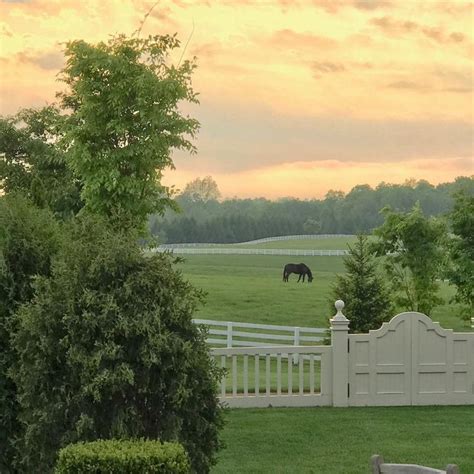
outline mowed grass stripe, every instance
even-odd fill
[[[226,417],[227,423],[222,434],[226,448],[220,452],[217,466],[213,468],[212,473],[303,473],[360,474],[369,472],[369,460],[372,454],[382,454],[386,462],[419,464],[442,469],[449,463],[457,463],[462,473],[474,473],[474,411],[471,406],[461,407],[393,407],[367,408],[243,409],[229,410]]]

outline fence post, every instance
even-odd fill
[[[228,322],[227,325],[227,348],[231,348],[232,346],[232,322]]]
[[[295,327],[294,330],[294,346],[299,346],[300,344],[300,329],[299,327]],[[299,358],[299,354],[294,354],[293,357],[293,365],[298,365]]]
[[[349,375],[348,344],[348,334],[350,321],[346,318],[342,312],[345,303],[341,300],[336,300],[335,305],[337,311],[336,315],[330,320],[331,324],[332,351],[333,367],[333,384],[332,388],[333,396],[333,406],[340,407],[348,407],[349,396],[348,392],[349,388],[348,383]]]

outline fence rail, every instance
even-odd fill
[[[294,346],[316,344],[322,341],[328,329],[322,328],[299,327],[248,323],[218,321],[205,319],[193,319],[194,324],[208,326],[209,336],[207,341],[210,345],[217,346],[226,346],[227,348],[238,347],[263,347],[279,345]]]
[[[210,255],[265,255],[300,256],[343,256],[348,254],[348,250],[315,250],[293,249],[256,249],[228,248],[218,247],[212,248],[198,247],[194,248],[182,247],[165,247],[160,246],[151,250],[154,252],[170,252],[176,254]]]
[[[353,234],[313,234],[309,235],[308,234],[304,235],[294,235],[270,237],[253,240],[249,241],[234,243],[225,244],[219,243],[169,243],[160,245],[161,248],[171,248],[204,247],[209,247],[227,245],[247,245],[271,242],[275,241],[292,240],[314,240],[331,238],[336,237],[353,237]]]
[[[471,328],[473,328],[474,330],[474,317],[472,318],[471,319]]]

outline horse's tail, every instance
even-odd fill
[[[283,273],[283,281],[285,281],[286,275],[286,268],[284,268]]]

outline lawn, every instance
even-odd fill
[[[330,289],[338,273],[344,273],[343,257],[308,257],[229,255],[188,255],[180,266],[184,275],[191,283],[207,292],[206,303],[198,312],[195,317],[225,321],[248,322],[267,324],[278,324],[296,326],[327,327],[329,318],[335,313],[329,301]],[[470,330],[469,324],[463,321],[455,314],[457,307],[446,304],[435,309],[432,316],[435,321],[439,321],[443,327],[461,331]],[[291,275],[288,283],[282,283],[282,271],[285,264],[292,261],[296,263],[303,261],[312,269],[314,280],[311,284],[296,284],[296,275]],[[446,301],[453,293],[453,289],[442,282],[441,295]]]
[[[462,474],[474,473],[474,410],[472,406],[460,407],[416,407],[334,408],[237,409],[229,410],[226,416],[227,423],[221,435],[227,447],[220,452],[217,466],[213,469],[212,473],[289,473],[360,474],[369,472],[369,460],[372,454],[382,454],[387,462],[420,464],[441,469],[449,463],[457,463]]]

